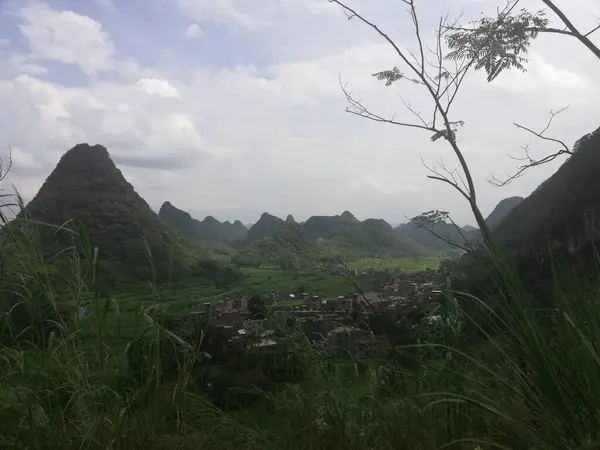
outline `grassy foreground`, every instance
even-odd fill
[[[451,295],[440,313],[451,320],[422,331],[413,344],[401,347],[386,361],[356,366],[335,364],[298,341],[287,351],[296,355],[295,370],[303,376],[268,389],[243,387],[252,391],[254,401],[234,411],[216,406],[199,388],[202,376],[192,369],[205,356],[166,326],[160,317],[164,305],[158,288],[145,302],[129,309],[128,327],[109,326],[108,317],[121,318],[120,301],[102,300],[95,296],[89,262],[74,258],[69,288],[56,291],[44,273],[43,261],[34,249],[25,249],[16,257],[15,272],[3,279],[3,299],[18,299],[10,310],[2,308],[2,344],[0,355],[0,448],[35,449],[285,449],[429,449],[446,448],[473,449],[600,449],[600,301],[596,293],[597,282],[556,276],[554,295],[539,309],[514,277],[505,297],[482,300]],[[77,315],[80,305],[89,308],[87,317]],[[442,324],[463,322],[462,328]],[[138,362],[130,357],[137,348]]]

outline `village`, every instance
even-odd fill
[[[260,295],[260,300],[265,309],[265,314],[253,315],[249,306],[252,297],[246,295],[225,299],[216,303],[207,302],[201,308],[178,318],[177,327],[192,329],[199,323],[208,324],[227,334],[229,345],[249,345],[268,348],[277,346],[277,336],[283,333],[299,333],[313,346],[333,356],[360,359],[385,357],[395,340],[390,338],[389,327],[383,324],[395,324],[396,340],[402,341],[402,336],[408,336],[417,323],[425,317],[425,311],[434,310],[441,292],[440,287],[446,279],[442,271],[426,270],[413,273],[401,271],[371,269],[354,274],[365,284],[374,286],[373,290],[366,292],[344,292],[334,298],[322,298],[316,293],[269,293]],[[291,298],[295,306],[289,307]]]

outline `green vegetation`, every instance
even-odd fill
[[[246,268],[241,271],[242,277],[234,285],[220,288],[209,282],[187,280],[168,286],[160,286],[153,288],[147,284],[135,284],[128,287],[124,286],[116,293],[111,293],[109,297],[116,300],[122,312],[142,306],[146,307],[155,304],[158,298],[163,306],[168,308],[169,312],[184,312],[196,307],[203,307],[204,303],[217,301],[237,294],[259,292],[265,293],[278,292],[282,294],[309,292],[318,294],[322,297],[336,297],[342,293],[353,289],[351,282],[342,276],[328,274],[321,272],[304,273],[281,269],[277,267],[267,267],[263,268]],[[435,267],[431,259],[429,267]],[[407,261],[405,265],[410,266],[412,261]],[[404,264],[399,259],[396,264]]]
[[[232,223],[227,221],[222,223],[210,215],[202,221],[194,219],[188,213],[177,208],[167,201],[163,203],[159,211],[159,217],[162,221],[187,238],[192,242],[199,244],[204,248],[214,248],[215,251],[226,254],[235,252],[232,248],[226,245],[242,237],[246,234],[247,230],[239,220]]]
[[[14,228],[21,226],[28,218],[30,225],[36,222],[52,225],[38,225],[34,231],[39,237],[40,243],[48,254],[54,254],[72,245],[81,250],[89,240],[97,249],[102,272],[109,274],[110,279],[122,278],[150,280],[154,278],[163,281],[186,272],[196,264],[199,258],[184,241],[168,229],[126,180],[110,158],[105,147],[80,144],[65,153],[53,171],[44,183],[35,197],[10,225]],[[148,264],[150,254],[154,265]]]
[[[504,220],[514,208],[520,204],[524,199],[518,196],[516,197],[511,197],[504,199],[498,203],[491,213],[486,219],[486,221],[491,230],[496,229],[500,223],[504,221]]]
[[[197,224],[178,210],[178,232],[164,225],[119,173],[103,147],[77,146],[65,155],[36,197],[13,224],[1,216],[0,246],[0,447],[18,449],[148,449],[347,450],[438,449],[592,450],[600,447],[600,287],[595,208],[600,202],[597,181],[600,134],[591,134],[559,171],[511,211],[492,232],[478,209],[470,174],[454,135],[461,122],[447,119],[454,92],[446,104],[439,104],[444,80],[459,87],[463,72],[454,77],[438,68],[429,76],[413,1],[406,0],[421,47],[420,57],[410,58],[394,47],[418,79],[412,83],[428,88],[445,128],[421,121],[433,140],[446,139],[461,162],[468,184],[464,191],[455,178],[432,177],[455,186],[470,203],[481,231],[484,248],[467,254],[460,263],[486,275],[485,295],[474,295],[469,276],[456,276],[468,292],[444,286],[438,302],[416,312],[427,320],[410,323],[410,312],[394,325],[381,321],[392,351],[387,359],[340,361],[311,346],[290,312],[275,316],[261,293],[310,291],[325,297],[353,288],[351,271],[372,268],[417,269],[442,263],[437,258],[418,255],[386,222],[370,219],[360,223],[348,211],[340,216],[310,219],[304,226],[266,215],[235,245],[259,261],[241,269],[209,259],[177,233],[193,238]],[[498,23],[483,20],[475,32],[450,34],[451,58],[485,69],[490,80],[508,66],[523,68],[521,55],[535,36],[547,28],[545,16],[522,11],[515,17],[504,14]],[[231,345],[227,329],[211,324],[209,307],[203,319],[185,313],[238,292],[250,292],[249,310],[271,327],[250,337],[247,345]],[[341,266],[336,249],[367,258],[347,264],[346,278],[316,271],[316,267]],[[562,18],[567,28],[557,33],[570,35],[600,53],[587,37]],[[396,68],[375,74],[388,85],[407,77]],[[330,0],[381,34],[381,30],[338,0]],[[530,280],[548,285],[542,296],[530,286]],[[202,221],[218,240],[215,220]],[[72,219],[84,226],[60,226]],[[391,258],[397,254],[412,255],[410,259]]]
[[[387,259],[369,258],[358,260],[353,260],[348,263],[349,268],[358,270],[377,269],[375,270],[395,269],[404,270],[409,272],[413,272],[428,269],[426,268],[437,269],[445,256],[433,257],[419,258],[391,258]]]
[[[567,277],[572,271],[557,267],[552,310],[532,309],[533,300],[515,278],[505,296],[497,298],[494,320],[485,319],[486,304],[474,298],[449,298],[439,313],[464,323],[460,329],[438,326],[423,330],[419,345],[396,349],[397,358],[371,363],[337,364],[288,334],[275,354],[259,350],[221,352],[220,331],[210,329],[199,338],[194,330],[186,332],[171,325],[164,315],[178,290],[182,298],[185,288],[156,289],[151,285],[134,300],[125,294],[112,301],[95,297],[90,270],[93,260],[70,257],[73,270],[69,291],[54,291],[47,281],[37,247],[33,245],[12,256],[19,262],[19,277],[5,277],[2,293],[23,293],[22,309],[30,312],[29,319],[4,311],[1,355],[0,418],[3,424],[0,439],[4,448],[124,449],[227,448],[242,446],[251,449],[430,449],[452,444],[457,448],[592,449],[600,444],[596,418],[600,396],[595,383],[600,369],[596,348],[600,335],[600,305],[594,292],[598,284]],[[276,269],[250,269],[249,276],[262,283],[284,283],[284,272]],[[16,320],[28,322],[35,344],[14,333]],[[210,294],[215,287],[197,287],[199,293]],[[85,318],[76,312],[82,306],[89,308]],[[47,313],[32,321],[43,306]],[[190,286],[186,295],[193,297],[197,291]],[[215,360],[207,360],[202,352],[209,352]],[[47,312],[56,312],[50,322]],[[294,355],[292,360],[276,355]]]

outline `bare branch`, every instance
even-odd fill
[[[399,97],[403,104],[407,109],[409,111],[422,123],[424,127],[428,128],[431,132],[433,130],[432,125],[426,122],[421,113],[414,110],[410,104],[410,103],[405,101],[403,97],[400,94]]]
[[[576,39],[577,39],[589,49],[596,57],[600,59],[600,49],[593,43],[590,40],[587,36],[597,29],[597,28],[584,35],[578,30],[560,8],[555,5],[552,0],[542,0],[542,2],[548,6],[561,20]]]
[[[425,230],[438,239],[439,239],[446,243],[452,247],[466,253],[473,249],[472,248],[468,240],[464,235],[461,228],[451,219],[448,212],[436,210],[434,211],[429,211],[409,219],[409,223],[411,223],[417,227]],[[443,223],[446,224],[448,219],[460,235],[464,242],[464,245],[459,244],[441,235],[435,231],[435,226]]]
[[[453,176],[452,173],[439,164],[433,167],[428,166],[424,161],[422,157],[421,159],[423,164],[425,168],[434,175],[428,175],[427,178],[440,181],[450,185],[455,189],[466,199],[470,201],[471,197],[468,192],[461,187]],[[442,168],[450,175],[445,175],[439,172],[440,168]]]
[[[490,231],[477,205],[475,186],[468,165],[456,140],[456,132],[465,122],[461,120],[451,120],[449,116],[450,109],[465,77],[473,61],[454,61],[456,70],[453,74],[443,66],[444,57],[441,42],[445,32],[444,20],[440,21],[437,31],[436,56],[438,61],[434,63],[425,58],[425,49],[421,35],[420,26],[414,0],[402,0],[409,8],[418,47],[418,57],[409,51],[402,50],[391,38],[374,23],[370,21],[340,0],[328,0],[342,8],[347,17],[355,18],[372,29],[391,46],[410,72],[409,77],[397,67],[374,74],[377,79],[384,81],[387,87],[400,80],[408,80],[425,89],[433,104],[432,122],[428,122],[406,102],[404,102],[409,111],[418,118],[420,123],[406,123],[383,117],[368,110],[361,101],[354,98],[342,84],[342,88],[349,103],[348,112],[374,121],[427,130],[433,133],[431,140],[436,141],[442,138],[448,142],[459,162],[466,188],[461,187],[455,178],[441,175],[433,170],[434,175],[427,177],[449,184],[467,199],[483,235],[486,246],[492,251]],[[434,67],[434,75],[428,73],[427,67]],[[437,119],[443,123],[443,127],[436,127]]]
[[[363,105],[361,100],[355,99],[345,85],[340,81],[340,85],[349,105],[346,108],[346,112],[374,121],[386,123],[405,127],[421,129],[435,133],[439,133],[440,131],[430,126],[422,120],[422,124],[409,123],[396,121],[394,118],[385,118],[372,112]]]
[[[522,175],[527,170],[550,162],[563,155],[572,155],[573,151],[561,140],[545,135],[553,123],[556,116],[567,110],[570,106],[566,106],[556,111],[551,111],[550,116],[546,124],[540,131],[536,131],[526,126],[515,123],[513,125],[520,129],[525,131],[533,135],[542,140],[558,144],[560,148],[551,154],[539,159],[533,158],[530,154],[528,145],[521,147],[524,151],[524,156],[520,157],[510,157],[513,159],[524,162],[524,164],[520,165],[515,173],[502,180],[493,175],[487,180],[491,184],[497,187],[505,186]]]

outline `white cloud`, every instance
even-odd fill
[[[258,2],[250,2],[246,0],[173,0],[181,11],[200,22],[207,21],[212,21],[227,24],[231,24],[249,29],[256,29],[273,25],[277,22],[281,14],[290,13],[306,12],[316,14],[331,13],[333,9],[328,1],[318,0],[262,0]]]
[[[136,86],[141,90],[146,93],[150,95],[155,95],[168,98],[181,98],[178,90],[174,87],[166,80],[154,78],[142,78],[137,82]]]
[[[11,147],[11,156],[12,164],[21,169],[36,169],[41,167],[41,165],[31,153],[28,153],[22,150],[18,147]]]
[[[193,24],[189,25],[186,29],[184,34],[186,38],[194,39],[200,37],[203,33],[201,27],[196,23]]]
[[[552,97],[573,101],[574,97],[587,98],[596,92],[595,84],[587,74],[578,73],[566,68],[557,67],[549,63],[540,55],[536,53],[531,54],[527,66],[527,72],[513,71],[502,73],[491,86],[522,94],[535,96],[548,91]]]
[[[200,210],[216,215],[229,210],[228,219],[252,220],[249,215],[267,210],[278,215],[293,213],[299,220],[311,214],[333,214],[349,209],[359,217],[376,216],[398,221],[427,209],[442,208],[451,211],[459,222],[469,222],[471,215],[463,199],[443,185],[427,179],[421,156],[430,164],[442,156],[449,166],[454,165],[451,153],[444,141],[430,142],[426,132],[372,122],[344,113],[346,102],[338,81],[349,82],[353,93],[375,111],[398,120],[415,120],[404,108],[398,94],[410,100],[414,108],[427,114],[432,105],[414,84],[400,82],[389,88],[371,77],[374,72],[400,64],[388,44],[360,35],[361,25],[356,21],[347,22],[343,15],[319,16],[333,27],[313,28],[310,48],[305,48],[304,35],[298,35],[285,56],[274,57],[268,44],[281,41],[282,28],[306,24],[289,11],[305,10],[312,14],[311,3],[298,0],[266,0],[255,7],[255,2],[180,0],[179,7],[194,8],[194,21],[215,20],[252,28],[284,17],[280,27],[260,29],[261,40],[253,41],[255,35],[245,29],[237,35],[240,47],[233,49],[207,27],[199,44],[219,46],[219,55],[203,64],[201,57],[173,49],[174,58],[167,65],[137,62],[134,55],[117,58],[113,39],[99,23],[93,21],[100,45],[69,46],[64,39],[39,45],[37,60],[20,54],[9,71],[0,70],[0,135],[18,151],[14,180],[25,195],[33,195],[63,152],[80,141],[106,145],[116,162],[143,197],[154,207],[166,199],[187,210]],[[537,170],[502,191],[491,187],[483,180],[491,171],[499,175],[510,172],[516,163],[507,157],[529,141],[541,155],[552,149],[513,128],[513,120],[533,126],[545,122],[549,109],[564,106],[563,100],[576,101],[552,131],[553,135],[570,143],[597,126],[598,109],[590,82],[599,74],[580,62],[587,51],[575,45],[564,52],[569,64],[555,57],[557,45],[535,42],[528,73],[508,72],[492,84],[482,83],[480,74],[467,79],[451,117],[467,121],[459,135],[460,143],[473,170],[484,212],[489,212],[502,197],[527,194],[557,166]],[[113,78],[91,78],[74,88],[53,65],[44,66],[40,54],[54,55],[53,59],[85,67],[89,76],[104,70],[87,60],[94,51],[104,56],[104,67],[114,69]],[[336,49],[317,47],[311,43],[325,40],[340,22],[352,40]],[[398,29],[411,23],[402,20],[402,6],[387,14]],[[246,65],[228,64],[230,54],[247,51]],[[71,17],[74,13],[53,11],[50,16]],[[259,53],[269,64],[251,63]],[[109,53],[93,50],[106,44],[112,49]],[[41,70],[27,70],[27,64],[37,64]],[[236,211],[245,211],[245,216],[235,217]],[[336,41],[347,42],[344,34]],[[34,8],[49,11],[36,3]],[[402,42],[411,43],[407,34]]]
[[[42,60],[53,60],[68,64],[77,65],[86,75],[94,75],[99,72],[114,69],[114,44],[110,39],[100,23],[86,16],[69,11],[56,11],[44,3],[35,2],[28,4],[19,10],[19,17],[21,21],[19,27],[23,36],[27,41],[32,52],[31,57]]]

